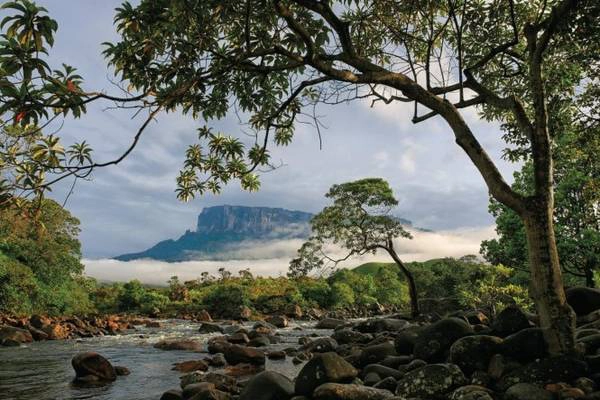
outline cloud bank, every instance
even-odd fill
[[[249,242],[229,253],[230,260],[216,261],[195,261],[172,263],[153,260],[138,260],[126,262],[108,259],[84,260],[87,275],[103,281],[128,281],[135,278],[147,284],[164,285],[170,277],[176,275],[183,280],[197,279],[203,271],[215,275],[221,266],[235,274],[240,270],[249,268],[255,276],[274,276],[285,275],[289,262],[301,244],[302,240],[294,239],[268,242],[267,243]],[[398,240],[396,244],[397,250],[404,261],[422,261],[434,258],[447,257],[459,257],[469,254],[478,254],[481,241],[495,236],[494,226],[479,228],[471,228],[434,232],[412,231],[414,240]],[[340,265],[340,268],[346,267],[350,268],[365,262],[376,261],[390,261],[384,254],[375,254],[351,259]]]

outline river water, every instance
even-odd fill
[[[168,351],[156,349],[152,346],[159,340],[182,337],[199,340],[205,342],[213,335],[198,334],[199,323],[179,320],[167,320],[162,328],[150,328],[140,327],[128,334],[76,340],[34,342],[20,347],[0,347],[0,400],[46,400],[81,399],[109,400],[158,400],[166,390],[179,388],[179,377],[183,374],[171,370],[173,363],[204,358],[209,354],[184,351]],[[71,358],[78,352],[94,351],[103,355],[114,365],[124,366],[130,369],[131,375],[118,377],[116,381],[103,386],[93,387],[81,387],[72,383],[74,372],[71,365]],[[310,324],[300,325],[302,330],[293,329],[299,325],[293,325],[278,331],[284,341],[265,349],[272,350],[298,346],[298,337],[316,334],[326,337],[331,331],[313,329]],[[302,365],[294,366],[289,357],[285,360],[277,361],[267,360],[266,369],[276,371],[294,379]]]

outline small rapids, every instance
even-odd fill
[[[198,334],[200,324],[182,320],[164,320],[162,328],[151,328],[141,327],[127,334],[74,340],[34,342],[20,347],[0,347],[0,400],[57,400],[70,399],[121,400],[158,400],[165,390],[179,388],[179,377],[183,374],[171,370],[173,363],[204,358],[209,354],[186,351],[167,351],[153,348],[153,345],[160,340],[181,337],[207,342],[214,334]],[[119,377],[116,381],[103,386],[85,387],[73,384],[74,371],[71,365],[71,358],[78,352],[95,351],[106,357],[114,365],[126,366],[132,375]],[[310,323],[292,324],[287,328],[278,330],[283,342],[262,348],[268,350],[279,350],[289,347],[297,347],[299,337],[314,334],[326,337],[331,331],[313,329]],[[302,365],[294,365],[289,357],[284,360],[277,361],[267,360],[266,369],[276,371],[294,379]]]

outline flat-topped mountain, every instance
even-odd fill
[[[188,231],[175,241],[171,239],[160,242],[147,250],[141,252],[121,255],[114,258],[124,261],[147,258],[172,262],[194,260],[218,260],[227,259],[227,255],[238,246],[244,242],[307,238],[310,232],[309,220],[313,217],[310,213],[279,208],[235,206],[224,205],[204,208],[198,218],[196,231]]]

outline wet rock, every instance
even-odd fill
[[[241,394],[239,400],[287,400],[294,395],[294,385],[292,381],[284,375],[271,371],[266,371],[258,374],[248,381]]]
[[[221,391],[216,388],[214,384],[207,382],[198,383],[186,386],[183,391],[182,396],[184,400],[227,400],[231,399],[231,395],[225,392]]]
[[[516,369],[505,374],[498,383],[497,386],[502,390],[506,390],[510,387],[518,383],[529,383],[541,385],[553,382],[570,382],[582,376],[586,376],[588,371],[588,367],[586,363],[573,357],[567,356],[554,356],[538,360]]]
[[[52,324],[46,326],[42,329],[48,336],[48,340],[63,340],[69,338],[69,330],[63,325],[58,323]]]
[[[499,336],[504,337],[511,335],[525,329],[532,327],[527,315],[516,305],[510,305],[500,312],[496,317],[492,326],[494,333]]]
[[[381,381],[381,377],[376,373],[374,372],[370,372],[365,374],[364,375],[363,381],[366,386],[373,386],[380,381]]]
[[[289,323],[288,319],[284,316],[272,316],[268,318],[267,317],[266,322],[267,322],[278,328],[283,328],[287,327]]]
[[[223,353],[225,358],[229,364],[234,365],[242,363],[246,363],[254,365],[264,365],[266,357],[264,352],[255,348],[237,345],[230,345],[224,348]]]
[[[186,361],[178,363],[175,363],[172,369],[180,372],[187,373],[195,371],[208,371],[209,365],[203,360],[189,360],[191,361]]]
[[[373,319],[369,319],[358,324],[353,328],[357,331],[364,333],[394,332],[402,330],[408,327],[411,324],[407,321],[402,319],[382,318],[375,318]]]
[[[393,398],[393,396],[389,391],[355,384],[326,383],[316,388],[312,396],[313,400],[385,400]]]
[[[331,352],[337,350],[338,344],[333,338],[327,337],[322,338],[318,338],[312,341],[310,341],[303,346],[303,349],[310,352],[319,353]]]
[[[416,358],[431,362],[444,360],[446,354],[454,342],[459,339],[473,333],[471,326],[464,320],[456,318],[446,318],[430,325],[423,329],[418,335],[416,339],[413,353]]]
[[[159,328],[163,327],[163,324],[159,321],[150,320],[146,322],[145,326],[148,328]]]
[[[131,374],[131,372],[127,367],[121,366],[114,366],[114,369],[117,376],[127,376]]]
[[[76,374],[76,380],[85,381],[114,381],[117,375],[114,368],[108,360],[99,354],[94,352],[86,352],[84,353],[79,353],[73,357],[71,362]]]
[[[199,333],[203,334],[218,333],[224,333],[224,331],[222,327],[217,324],[208,322],[203,322],[205,323],[202,323],[199,329]]]
[[[391,391],[389,392],[394,393],[397,386],[397,380],[392,377],[388,377],[386,378],[385,378],[373,385],[374,388],[386,390]]]
[[[183,390],[189,385],[198,383],[207,382],[214,384],[217,389],[231,393],[238,393],[236,378],[219,373],[213,372],[205,373],[198,371],[185,375],[180,378],[180,384]]]
[[[301,370],[296,378],[295,387],[296,394],[310,396],[319,385],[330,382],[337,383],[343,383],[350,382],[358,375],[358,371],[350,364],[336,353],[328,352],[329,353],[316,354]]]
[[[29,325],[25,327],[27,328],[27,329],[31,334],[34,340],[38,341],[47,340],[49,335],[45,332],[39,329],[32,326],[33,325]]]
[[[577,316],[583,316],[591,313],[599,309],[600,309],[600,290],[594,288],[580,287],[573,287],[565,290],[567,302],[573,309]]]
[[[343,320],[332,318],[324,318],[317,323],[315,327],[317,329],[334,329],[340,326],[346,325],[344,324],[347,323]]]
[[[536,385],[528,383],[518,383],[509,387],[506,391],[504,395],[504,400],[553,400],[554,398],[552,393]]]
[[[543,336],[543,331],[539,328],[528,328],[508,336],[504,340],[501,351],[502,354],[512,359],[523,363],[527,363],[546,356],[548,355],[546,342]]]
[[[247,344],[250,340],[247,335],[247,334],[242,332],[238,332],[227,336],[227,340],[229,343],[238,344]]]
[[[22,343],[28,343],[33,341],[32,334],[27,330],[14,327],[6,325],[0,325],[0,345],[10,345],[11,341],[14,345],[15,342],[18,345]]]
[[[369,364],[361,371],[361,375],[366,377],[370,373],[374,373],[382,379],[384,378],[391,377],[395,378],[396,380],[401,378],[405,373],[396,369],[388,367],[378,364]]]
[[[394,341],[396,350],[399,355],[412,355],[414,351],[415,344],[423,328],[419,326],[414,326],[403,330],[397,334]]]
[[[579,339],[578,342],[579,343],[583,345],[585,353],[590,355],[597,354],[597,350],[600,349],[600,334],[592,334],[594,335],[589,335]]]
[[[163,394],[160,398],[160,400],[182,400],[183,398],[182,391],[172,389],[174,390],[169,390]]]
[[[362,344],[367,343],[373,339],[371,335],[362,333],[354,330],[350,328],[344,328],[335,331],[332,336],[339,344]]]
[[[396,389],[396,394],[408,398],[414,397],[430,399],[445,398],[447,394],[456,388],[465,384],[467,380],[459,367],[453,364],[431,364],[424,367],[408,372],[398,381],[398,385]]]
[[[500,337],[481,335],[469,336],[461,338],[454,342],[450,348],[449,357],[448,361],[459,366],[464,373],[469,375],[476,371],[482,371],[487,370],[490,360],[493,355],[497,353],[503,341]]]
[[[281,360],[286,358],[286,353],[283,351],[271,351],[267,353],[267,358],[271,360]]]
[[[266,336],[259,336],[255,337],[247,343],[248,346],[253,347],[263,347],[268,346],[271,344],[271,340]]]
[[[287,308],[287,309],[285,313],[287,317],[298,319],[303,317],[303,313],[302,308],[298,305],[292,305]]]
[[[196,319],[197,321],[206,322],[212,322],[213,320],[210,314],[206,310],[202,310],[197,314]]]
[[[573,386],[580,389],[587,394],[591,393],[595,391],[597,386],[595,382],[593,380],[586,377],[583,377],[576,379]]]
[[[454,391],[450,397],[450,400],[493,400],[492,394],[491,390],[483,386],[477,385],[468,385],[460,387]]]
[[[173,340],[162,340],[156,343],[153,347],[164,350],[182,350],[200,352],[203,350],[203,345],[199,342],[194,340],[186,339],[177,339]]]
[[[386,342],[379,344],[365,347],[361,352],[359,362],[361,366],[365,366],[369,364],[373,364],[378,363],[383,360],[387,357],[397,355],[394,343],[390,342]]]
[[[41,330],[42,329],[46,326],[51,324],[52,320],[48,317],[35,314],[30,317],[29,323],[34,327]]]

